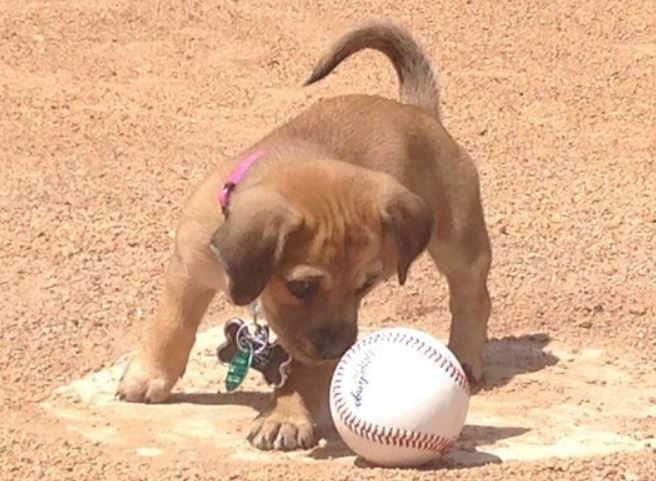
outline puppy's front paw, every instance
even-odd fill
[[[119,383],[116,394],[118,399],[130,402],[160,403],[165,401],[169,396],[172,388],[177,380],[178,376],[167,373],[165,369],[145,359],[139,354],[128,363]]]
[[[289,451],[299,449],[308,449],[314,447],[317,443],[314,427],[309,417],[303,414],[291,415],[279,412],[275,409],[268,413],[262,414],[254,421],[249,434],[248,439],[253,446],[262,450],[272,450]]]
[[[470,387],[470,393],[475,394],[480,391],[484,384],[484,375],[481,368],[477,370],[471,367],[470,364],[465,363],[462,364],[463,370],[467,377]]]
[[[467,350],[459,349],[455,346],[448,346],[454,353],[461,364],[470,384],[472,392],[477,392],[483,384],[484,376],[484,362],[481,354],[469,352]]]

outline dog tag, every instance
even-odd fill
[[[230,392],[237,388],[243,381],[249,369],[253,368],[262,374],[267,384],[274,389],[282,386],[287,378],[292,357],[276,342],[270,343],[268,327],[256,323],[252,334],[245,322],[240,319],[232,319],[223,327],[226,340],[217,350],[217,357],[220,362],[228,365],[228,377],[226,381],[226,388]]]
[[[238,388],[241,385],[245,378],[251,365],[253,357],[253,352],[252,347],[247,345],[245,349],[239,348],[234,356],[229,363],[225,383],[227,391],[231,392]]]

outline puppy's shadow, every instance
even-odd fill
[[[527,428],[519,427],[497,426],[465,425],[456,444],[445,456],[416,469],[423,470],[453,469],[468,468],[490,464],[497,464],[502,462],[500,458],[493,454],[477,450],[477,446],[493,444],[500,440],[522,435],[530,430]],[[311,451],[310,455],[314,460],[328,460],[356,456],[333,430],[322,433],[327,443]],[[362,468],[376,468],[377,466],[372,464],[360,457],[356,457],[355,465]]]
[[[483,390],[491,390],[505,385],[515,377],[524,374],[536,372],[558,363],[559,358],[544,349],[552,341],[546,333],[535,333],[518,336],[510,336],[489,340],[485,348],[486,368],[485,379],[482,386]]]
[[[551,340],[547,334],[535,333],[489,340],[486,346],[485,355],[487,364],[486,377],[482,386],[482,390],[492,390],[505,385],[515,377],[524,374],[536,372],[558,363],[558,357],[544,350]],[[424,470],[456,469],[500,463],[501,459],[493,454],[477,450],[478,447],[495,444],[497,441],[521,435],[529,431],[527,427],[511,426],[465,425],[456,444],[444,457],[419,469]],[[235,405],[248,406],[259,412],[271,401],[271,393],[251,391],[238,391],[234,393],[173,393],[168,403],[183,403],[212,406]],[[311,457],[318,460],[326,460],[354,456],[353,452],[347,447],[333,428],[329,428],[318,434],[327,441],[310,452]],[[365,460],[357,457],[355,464],[363,468],[374,467]]]
[[[202,393],[173,393],[168,401],[169,404],[189,404],[213,406],[224,406],[228,405],[247,406],[259,411],[263,410],[271,400],[271,393],[266,392],[246,391],[239,391],[232,393],[210,393],[206,392]]]

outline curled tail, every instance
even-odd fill
[[[374,49],[383,53],[390,59],[394,66],[400,82],[400,99],[402,103],[420,106],[441,121],[441,112],[438,92],[433,71],[422,49],[407,30],[392,23],[383,21],[376,21],[355,29],[338,38],[318,63],[304,85],[310,85],[324,78],[336,68],[344,59],[361,50],[368,48]]]

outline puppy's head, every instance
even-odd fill
[[[259,297],[266,318],[289,353],[301,362],[312,363],[337,359],[355,342],[357,334],[357,314],[361,299],[379,282],[395,272],[401,285],[405,282],[410,265],[426,247],[432,230],[432,215],[423,201],[390,176],[344,164],[323,165],[319,162],[311,162],[238,193],[231,202],[230,215],[213,236],[210,247],[227,274],[229,295],[236,304],[245,305]]]

